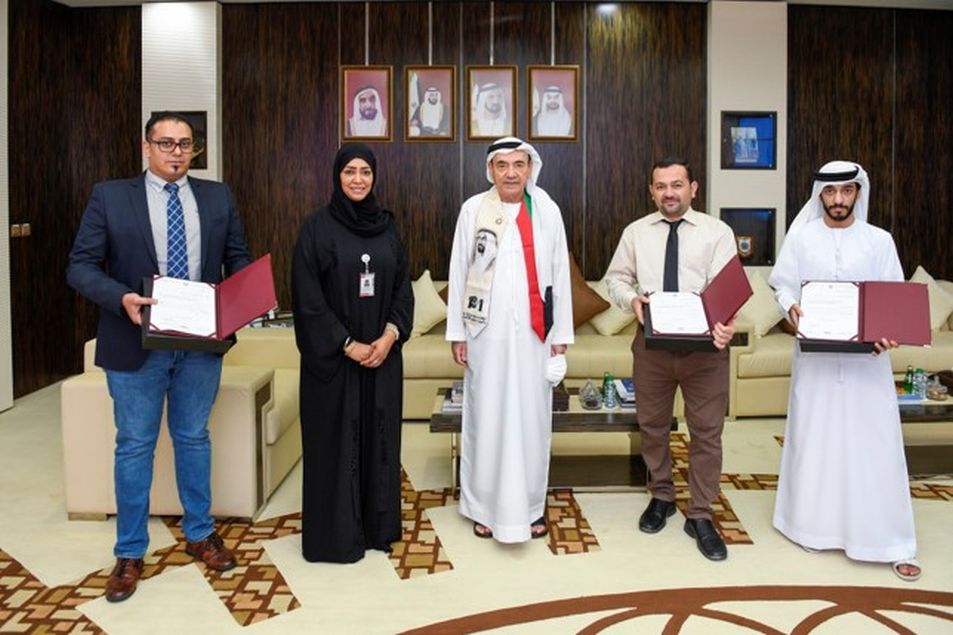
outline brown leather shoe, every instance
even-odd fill
[[[236,561],[233,553],[224,546],[222,538],[217,532],[214,532],[200,542],[188,542],[185,550],[187,554],[203,561],[209,568],[220,571],[226,571],[236,567]]]
[[[134,593],[143,569],[143,559],[118,558],[116,564],[107,581],[105,588],[105,599],[110,602],[119,602],[125,600]]]

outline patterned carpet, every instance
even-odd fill
[[[805,633],[842,615],[861,614],[895,633],[914,633],[889,615],[914,613],[948,621],[953,633],[953,593],[874,587],[838,587],[754,586],[746,587],[691,588],[591,596],[537,603],[457,618],[412,631],[422,633],[471,632],[574,615],[600,613],[580,632],[593,633],[649,615],[668,615],[664,633],[678,633],[689,617],[704,617],[767,633],[782,632],[731,610],[713,610],[712,603],[817,600],[825,603],[824,608],[808,613],[792,632]],[[240,566],[224,574],[200,567],[206,580],[239,626],[249,626],[295,610],[302,606],[264,550],[263,543],[300,532],[300,513],[293,513],[254,523],[231,520],[219,522],[217,528],[228,546],[236,551]],[[98,633],[102,630],[77,608],[101,596],[110,569],[97,570],[70,584],[47,588],[10,555],[0,549],[0,633]],[[389,556],[397,579],[407,580],[454,570],[428,515],[428,511],[454,502],[450,488],[417,491],[406,474],[402,474],[403,536]],[[554,557],[600,551],[599,541],[570,489],[554,489],[549,495],[546,515],[550,528],[547,545]],[[147,555],[144,578],[156,577],[178,567],[193,565],[194,560],[184,552],[185,544],[177,516],[163,518],[178,544]],[[722,494],[714,505],[714,520],[729,545],[750,545],[754,543],[726,497]],[[671,435],[679,507],[684,513],[688,496],[687,436],[683,434]],[[723,474],[721,490],[774,490],[777,484],[776,474]],[[917,498],[953,502],[953,487],[929,483],[913,483],[911,493]]]

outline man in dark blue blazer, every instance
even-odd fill
[[[177,487],[184,512],[182,523],[189,554],[216,570],[228,570],[235,566],[235,559],[215,530],[210,511],[210,445],[206,423],[218,390],[222,363],[220,354],[174,350],[145,350],[141,342],[141,309],[156,301],[142,296],[143,278],[159,274],[215,284],[252,262],[227,185],[186,176],[196,148],[192,127],[181,115],[165,112],[153,115],[146,124],[142,147],[149,167],[140,177],[104,182],[95,184],[70,254],[66,280],[76,290],[100,306],[95,362],[104,369],[114,406],[116,441],[114,470],[117,519],[116,565],[106,585],[106,599],[115,603],[130,597],[136,588],[149,542],[147,527],[154,452],[164,404],[168,400],[168,425],[174,448]]]

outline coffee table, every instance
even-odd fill
[[[953,444],[945,443],[924,445],[905,445],[905,451],[909,474],[918,475],[953,474]],[[937,401],[899,402],[900,417],[902,424],[912,423],[949,424],[953,423],[953,401],[949,399],[942,401]]]
[[[630,434],[630,454],[598,455],[552,455],[550,463],[549,487],[593,488],[644,487],[647,481],[647,471],[640,452],[640,442],[637,434],[638,428],[634,409],[617,408],[613,409],[588,410],[581,408],[576,389],[569,389],[569,406],[566,411],[553,411],[553,433],[594,433],[609,432]],[[430,422],[430,433],[448,433],[450,437],[451,481],[454,488],[458,485],[461,420],[461,412],[443,411],[444,399],[448,388],[442,388],[437,390]],[[673,417],[672,429],[677,430],[677,420]]]

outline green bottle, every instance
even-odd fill
[[[912,394],[913,392],[914,370],[912,366],[908,364],[907,368],[903,386],[904,392],[907,394]]]

